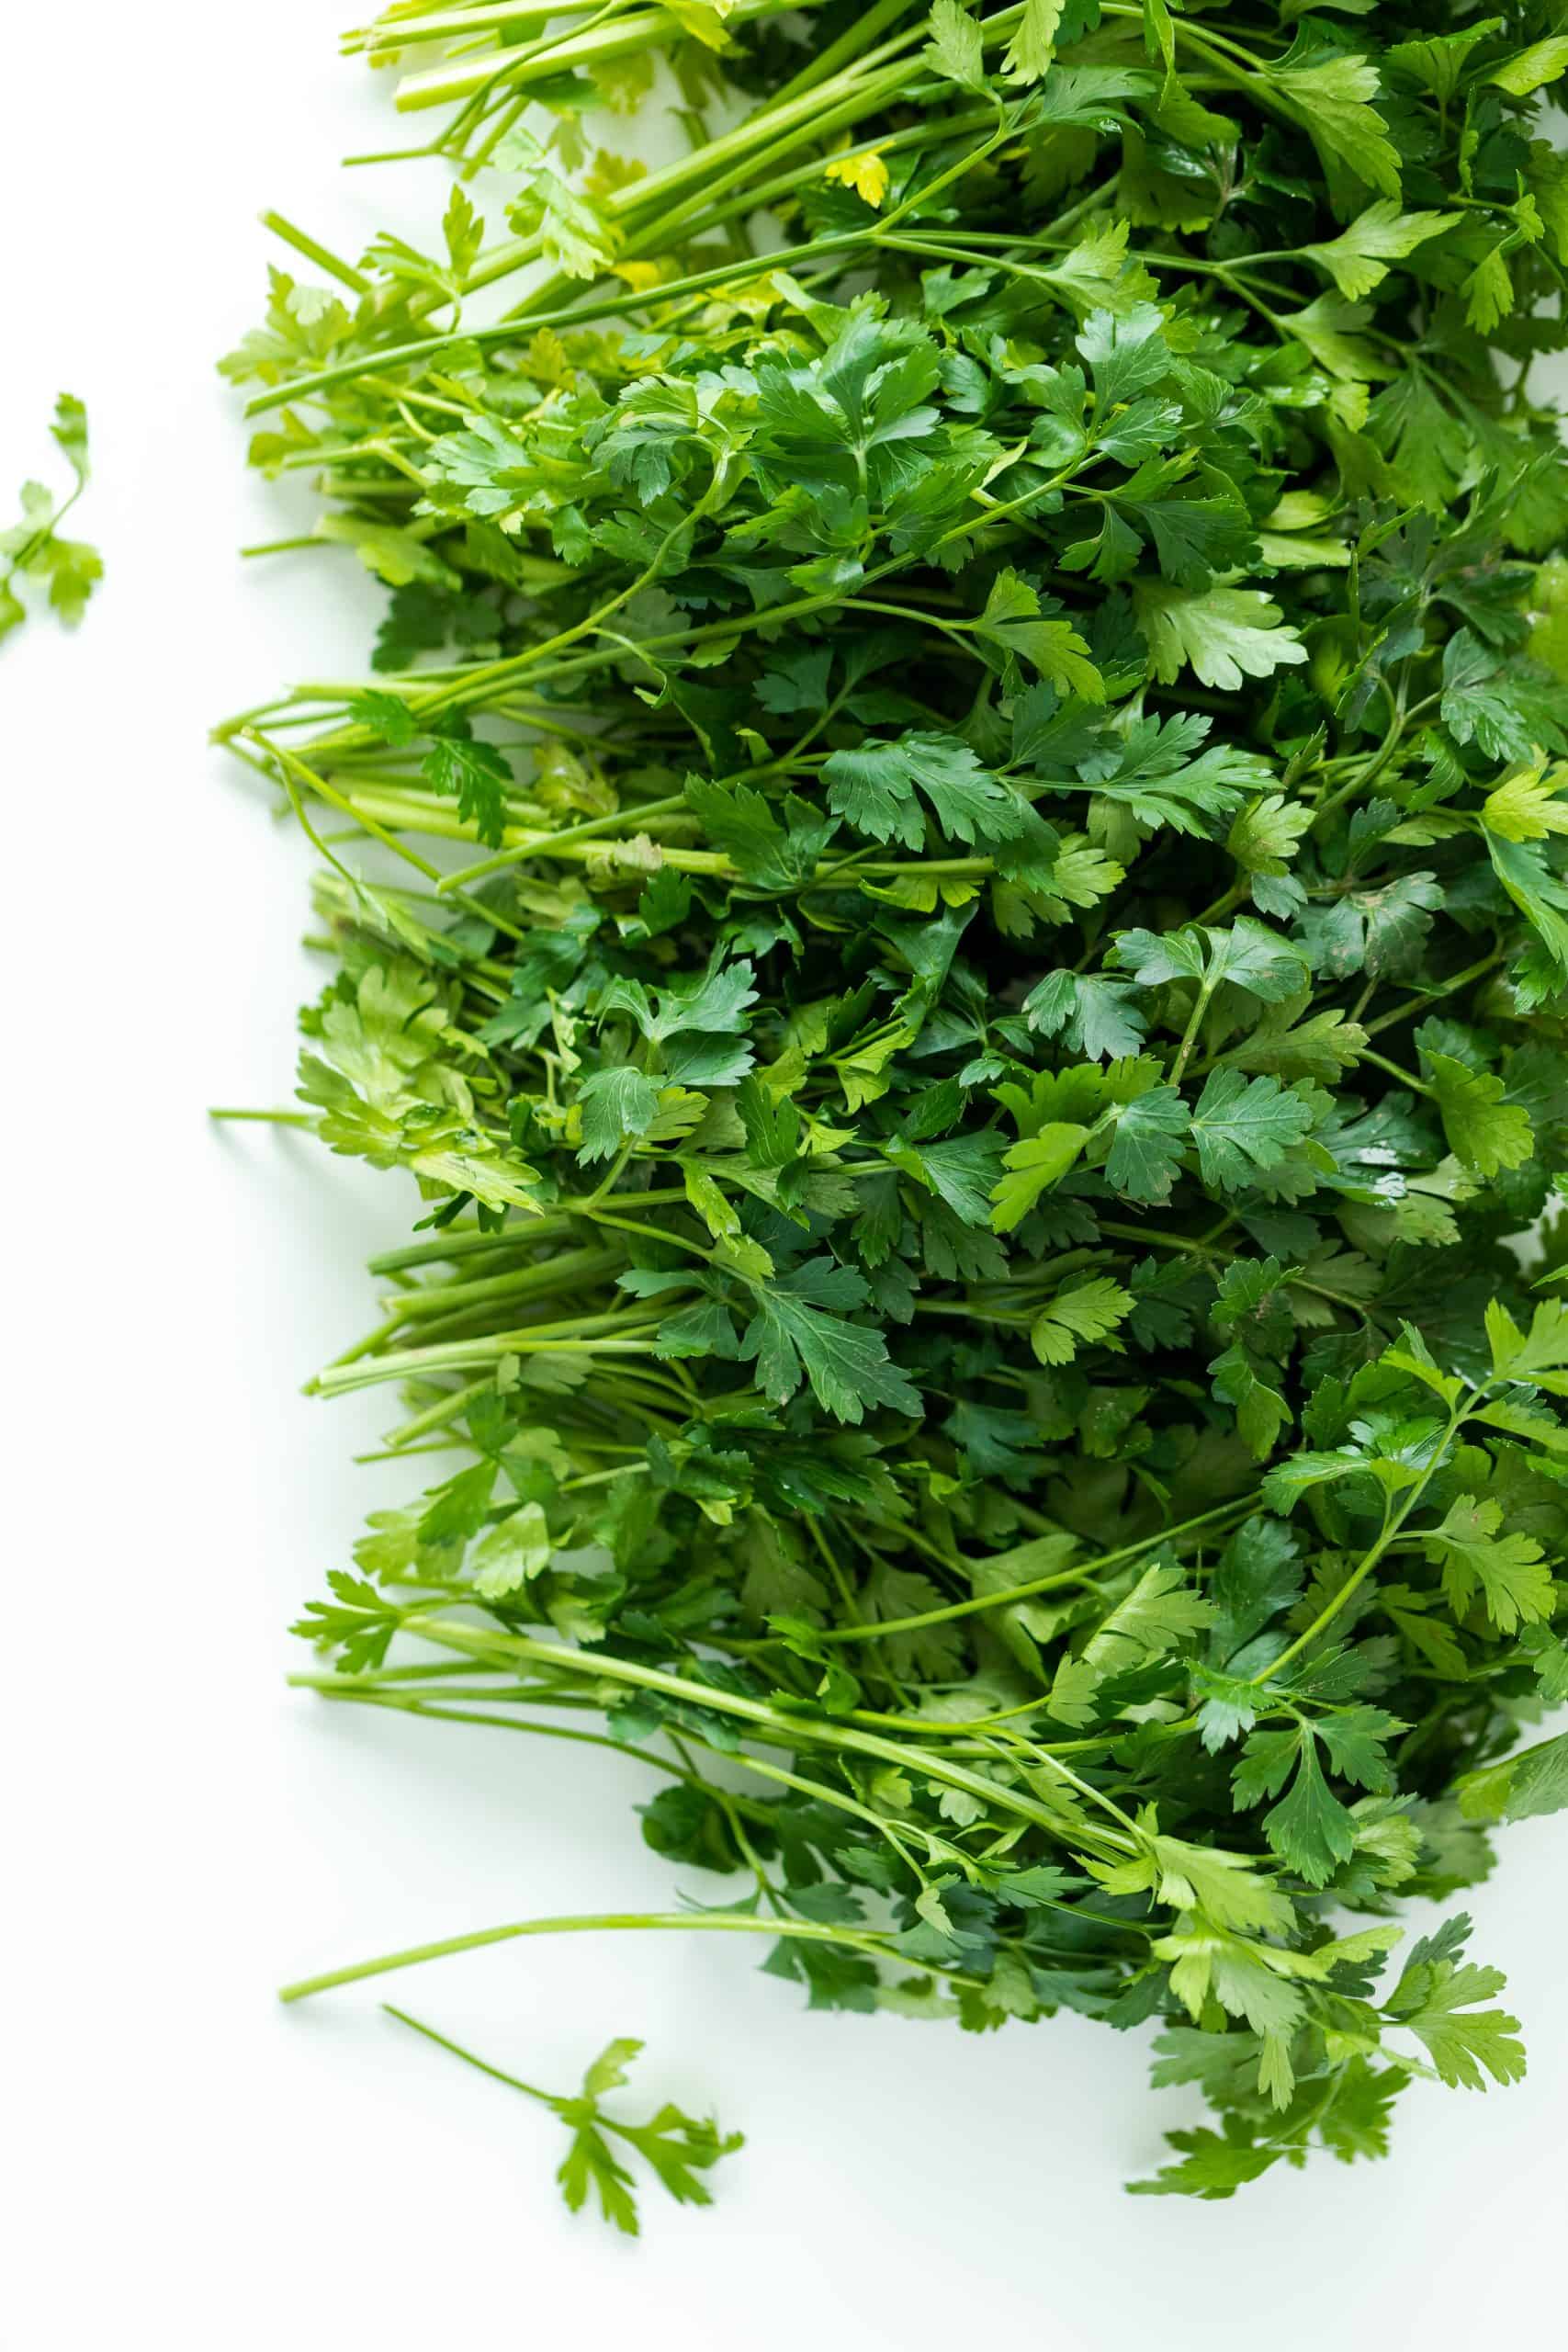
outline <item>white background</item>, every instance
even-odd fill
[[[373,1398],[307,1404],[297,1383],[373,1318],[362,1258],[406,1228],[399,1186],[270,1129],[208,1127],[206,1103],[288,1100],[294,1003],[317,983],[301,951],[308,859],[203,738],[209,723],[294,676],[357,671],[380,596],[344,552],[239,562],[236,547],[294,527],[280,496],[243,469],[243,429],[211,361],[258,314],[267,202],[354,254],[381,222],[414,227],[440,208],[440,166],[340,175],[340,153],[389,142],[385,88],[335,53],[332,0],[235,11],[170,0],[149,18],[89,0],[73,11],[17,10],[7,29],[0,470],[50,473],[47,414],[61,386],[88,400],[97,474],[80,526],[105,549],[109,577],[75,639],[39,617],[0,650],[0,748],[7,839],[6,1356],[13,1377],[7,1543],[6,2099],[14,2157],[0,2339],[17,2352],[82,2352],[141,2340],[173,2352],[534,2344],[564,2328],[582,2346],[983,2342],[1005,2329],[1043,2352],[1120,2352],[1153,2335],[1179,2348],[1545,2342],[1561,2260],[1568,1917],[1561,1822],[1509,1832],[1501,1876],[1477,1897],[1479,1954],[1506,1967],[1532,2053],[1528,2082],[1484,2097],[1412,2089],[1389,2165],[1272,2177],[1228,2205],[1125,2200],[1183,2097],[1146,2093],[1143,2043],[1070,2018],[981,2040],[888,2019],[812,2016],[730,1941],[623,1937],[514,1945],[391,1981],[393,1996],[515,2071],[563,2088],[610,2033],[646,2036],[641,2086],[749,2131],[708,2213],[649,2201],[638,2247],[558,2205],[554,2121],[392,2025],[367,1986],[287,2013],[271,1997],[278,1980],[426,1938],[530,1914],[668,1903],[672,1874],[641,1846],[626,1808],[649,1785],[629,1760],[324,1706],[282,1687],[305,1655],[279,1628],[405,1476],[347,1468],[385,1421]]]

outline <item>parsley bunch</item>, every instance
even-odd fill
[[[358,44],[409,52],[400,105],[446,109],[432,148],[460,166],[435,254],[385,237],[352,265],[275,219],[326,287],[276,275],[267,322],[226,365],[254,390],[258,464],[321,477],[321,542],[352,547],[392,590],[369,684],[318,681],[229,723],[226,740],[285,793],[319,850],[333,975],[307,1012],[297,1124],[419,1184],[420,1236],[378,1262],[382,1320],[314,1384],[326,1396],[387,1383],[407,1398],[387,1445],[440,1477],[370,1530],[300,1628],[333,1657],[310,1682],[335,1700],[625,1747],[656,1775],[642,1835],[703,1889],[705,1908],[496,1927],[289,1987],[291,1996],[502,1937],[580,1927],[755,1935],[814,2007],[899,2009],[986,2031],[1073,2009],[1121,2028],[1156,2020],[1156,2081],[1199,2086],[1216,2112],[1145,2188],[1223,2198],[1276,2164],[1381,2154],[1392,2102],[1416,2074],[1474,2088],[1523,2071],[1516,2029],[1457,1917],[1390,1965],[1406,1897],[1452,1897],[1491,1867],[1490,1824],[1568,1804],[1568,1739],[1520,1740],[1566,1697],[1568,1309],[1554,1295],[1568,1087],[1568,472],[1535,362],[1567,344],[1568,163],[1540,136],[1540,96],[1568,68],[1556,6],[1145,0],[605,6],[393,11]],[[593,145],[591,131],[675,78],[692,152],[654,170]]]

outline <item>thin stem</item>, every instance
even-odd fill
[[[1446,1461],[1452,1439],[1468,1416],[1468,1405],[1450,1412],[1446,1428],[1427,1467],[1392,1511],[1386,1499],[1382,1530],[1354,1571],[1308,1626],[1280,1655],[1248,1679],[1255,1685],[1273,1679],[1314,1642],[1339,1615],[1382,1559],[1419,1502],[1433,1476]]]
[[[1435,1091],[1427,1082],[1369,1047],[1363,1047],[1359,1059],[1382,1070],[1403,1086],[1420,1095],[1432,1096]]]
[[[1249,1502],[1232,1500],[1164,1531],[1063,1571],[899,1619],[889,1619],[861,1626],[829,1630],[818,1636],[824,1643],[843,1644],[874,1640],[924,1628],[931,1624],[1002,1607],[1065,1584],[1088,1581],[1107,1569],[1252,1507]],[[971,1575],[979,1563],[958,1563]]]
[[[1014,1789],[908,1743],[887,1740],[821,1717],[791,1717],[754,1699],[615,1657],[586,1655],[520,1635],[468,1627],[450,1619],[429,1619],[412,1614],[403,1621],[406,1632],[468,1656],[520,1657],[535,1665],[603,1680],[625,1682],[748,1722],[771,1744],[791,1749],[812,1744],[843,1749],[918,1771],[1061,1838],[1060,1818],[1047,1807]],[[1098,1830],[1093,1835],[1121,1848],[1123,1841]]]
[[[1206,978],[1201,985],[1190,1014],[1168,1073],[1168,1084],[1179,1085],[1198,1039],[1216,983],[1212,978]]]
[[[1427,1005],[1454,993],[1488,972],[1506,960],[1507,950],[1496,949],[1463,969],[1448,981],[1423,990],[1405,1003],[1365,1024],[1369,1035],[1375,1035],[1424,1010]]]
[[[891,1931],[855,1930],[792,1920],[764,1919],[749,1914],[677,1912],[673,1913],[613,1913],[555,1917],[505,1924],[400,1951],[288,1984],[279,1989],[278,1999],[288,2005],[346,1984],[442,1958],[529,1936],[604,1931],[677,1931],[764,1934],[852,1947],[877,1958],[885,1957]]]
[[[479,2072],[542,2104],[554,2105],[551,2095],[496,2067],[439,2032],[432,2027],[389,2003],[382,2003],[386,2014]]]
[[[209,1119],[229,1123],[255,1122],[315,1130],[317,1122],[315,1114],[294,1111],[223,1106],[210,1106],[208,1112]]]
[[[684,792],[618,810],[615,813],[554,832],[531,832],[484,859],[443,876],[436,888],[443,893],[456,892],[468,883],[483,878],[536,854],[551,854],[563,846],[600,838],[630,825],[638,828],[653,818],[688,810]]]

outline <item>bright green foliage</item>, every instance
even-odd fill
[[[1148,2188],[1219,2198],[1277,2165],[1380,2155],[1396,2095],[1418,2071],[1472,2089],[1517,2075],[1519,2046],[1457,1923],[1389,1965],[1405,1897],[1448,1899],[1491,1867],[1487,1826],[1568,1804],[1568,1767],[1540,1717],[1568,1696],[1568,1306],[1536,1295],[1515,1243],[1568,1187],[1567,463],[1532,360],[1562,345],[1568,176],[1540,122],[1568,60],[1556,8],[1527,0],[1457,26],[1447,0],[1382,8],[1071,0],[720,11],[691,0],[512,42],[484,16],[443,65],[445,153],[497,167],[448,211],[433,256],[382,240],[355,266],[282,231],[330,287],[276,278],[267,321],[228,365],[252,389],[261,466],[325,469],[323,540],[355,548],[391,591],[368,687],[289,697],[231,730],[341,860],[319,887],[334,963],[305,1022],[300,1114],[330,1145],[414,1176],[422,1226],[385,1260],[379,1325],[316,1385],[403,1391],[389,1445],[429,1487],[372,1531],[304,1623],[354,1700],[581,1734],[585,1708],[666,1777],[642,1828],[703,1904],[673,1923],[777,1942],[766,1967],[817,2007],[888,2008],[1009,2031],[1059,2010],[1158,2029],[1156,2080],[1199,2085],[1216,2112]],[[602,101],[635,102],[657,49],[724,134],[646,175],[592,143]],[[606,2122],[585,2113],[568,2187],[621,2210]],[[436,36],[414,41],[405,100],[431,100]],[[406,46],[402,12],[362,38],[374,54]]]
[[[94,547],[61,537],[59,526],[84,490],[88,478],[87,419],[84,404],[67,392],[58,396],[51,434],[73,475],[73,487],[58,502],[45,486],[30,480],[22,486],[20,521],[0,532],[0,639],[27,618],[27,609],[15,583],[23,579],[47,583],[48,604],[64,624],[73,628],[80,620],[104,567]]]
[[[617,2150],[637,2154],[675,2201],[705,2205],[713,2200],[700,2175],[744,2144],[741,2133],[721,2134],[712,2120],[694,2120],[669,2102],[644,2123],[632,2124],[604,2111],[606,2095],[626,2086],[628,2066],[644,2047],[637,2039],[613,2040],[586,2070],[579,2094],[550,2094],[499,2070],[403,2011],[387,2004],[387,2014],[494,2079],[550,2108],[570,2132],[570,2143],[557,2175],[566,2204],[575,2213],[594,2199],[604,2220],[626,2235],[640,2234],[635,2181]]]

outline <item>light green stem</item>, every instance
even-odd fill
[[[750,1933],[850,1946],[879,1958],[886,1955],[887,1939],[870,1929],[852,1930],[811,1923],[714,1912],[615,1913],[556,1917],[506,1924],[386,1954],[284,1985],[277,1996],[286,2005],[380,1974],[527,1936],[612,1930]]]

